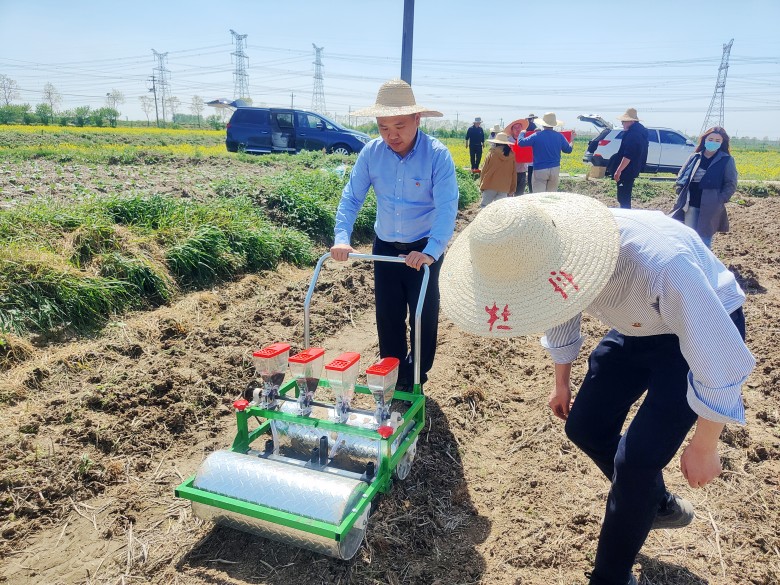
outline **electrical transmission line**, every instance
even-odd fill
[[[322,69],[323,66],[321,58],[324,47],[317,47],[313,42],[312,45],[315,51],[315,62],[314,83],[312,95],[312,103],[311,107],[312,111],[319,113],[324,115],[326,113]]]
[[[247,66],[248,58],[245,52],[247,34],[241,35],[230,29],[235,45],[235,51],[231,54],[236,57],[234,76],[234,99],[242,99],[251,103],[251,99],[248,84],[248,79]]]
[[[165,65],[168,53],[160,53],[152,49],[154,55],[158,63],[157,67],[154,69],[156,82],[155,100],[159,98],[161,106],[163,124],[166,122],[166,105],[170,97],[169,80],[169,71]],[[155,107],[157,108],[157,101],[155,101]]]
[[[724,96],[729,58],[734,39],[728,43],[723,45],[723,50],[722,59],[718,71],[718,75],[716,84],[709,108],[705,117],[700,134],[701,135],[708,129],[715,126],[722,127],[724,122]]]

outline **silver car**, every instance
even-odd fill
[[[688,138],[680,132],[666,128],[648,127],[648,157],[643,172],[650,173],[677,173],[695,149],[695,144]],[[624,132],[621,128],[615,129],[611,123],[596,115],[578,115],[579,120],[593,123],[600,131],[598,135],[588,143],[583,161],[598,166],[606,167],[611,157],[617,154]]]

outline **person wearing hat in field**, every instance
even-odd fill
[[[568,193],[536,194],[502,200],[482,210],[451,245],[441,274],[442,308],[451,321],[466,331],[488,337],[522,336],[545,331],[541,341],[554,362],[555,384],[547,402],[555,415],[564,421],[567,437],[590,457],[611,483],[590,584],[636,584],[631,568],[651,529],[685,527],[695,518],[692,503],[666,491],[662,472],[695,424],[695,431],[680,457],[680,470],[692,488],[704,487],[722,472],[717,449],[719,436],[726,423],[746,423],[741,388],[756,362],[745,344],[744,293],[731,272],[716,258],[692,229],[658,211],[611,209],[590,197]],[[612,328],[590,355],[587,373],[573,402],[569,374],[583,342],[580,325],[583,310]],[[620,432],[634,403],[642,401],[624,434]]]
[[[526,131],[531,132],[538,130],[535,120],[539,118],[533,113],[529,113],[529,114],[526,118],[528,125]],[[528,192],[531,193],[533,192],[532,180],[533,174],[533,162],[529,162],[527,169],[527,180]]]
[[[477,172],[480,166],[485,139],[485,135],[484,131],[481,127],[482,119],[476,116],[472,125],[467,131],[465,141],[470,154],[471,172]]]
[[[507,125],[503,132],[509,137],[511,144],[516,146],[521,133],[528,128],[528,121],[525,119],[518,119]],[[528,163],[522,162],[515,162],[516,184],[514,195],[523,195],[525,191],[527,180],[527,174],[529,167]]]
[[[644,168],[647,159],[649,143],[647,129],[640,123],[636,108],[628,108],[624,114],[617,119],[622,123],[624,132],[618,152],[613,157],[617,164],[617,168],[613,171],[612,175],[617,185],[617,199],[621,208],[631,208],[631,199],[634,182]]]
[[[548,112],[539,120],[543,130],[527,137],[523,136],[518,141],[519,146],[531,146],[533,150],[533,192],[553,192],[557,190],[559,182],[561,152],[571,153],[573,149],[572,144],[561,134],[553,130],[557,126],[562,126],[563,122],[558,120],[554,112]]]
[[[509,193],[514,194],[517,183],[514,154],[510,147],[512,143],[508,136],[503,132],[499,132],[494,138],[489,138],[488,142],[493,145],[487,155],[482,171],[480,185],[482,196],[480,207],[484,207],[494,201],[507,197]]]
[[[413,383],[413,369],[410,356],[414,354],[414,315],[423,278],[423,265],[428,265],[430,276],[421,317],[420,354],[421,383],[425,383],[436,352],[439,306],[438,280],[442,256],[454,232],[459,196],[453,159],[446,146],[419,130],[421,117],[439,117],[443,114],[417,104],[411,86],[399,79],[386,82],[380,88],[374,105],[352,114],[376,117],[380,136],[366,144],[359,154],[343,192],[336,214],[335,239],[330,253],[335,260],[344,261],[353,250],[350,244],[354,224],[370,187],[375,190],[377,205],[373,254],[405,257],[405,264],[378,262],[374,263],[374,276],[377,330],[381,357],[395,357],[401,360],[397,389],[409,391]],[[407,345],[407,315],[413,332],[409,336],[412,346],[410,351]]]

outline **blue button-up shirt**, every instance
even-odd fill
[[[380,239],[389,242],[411,243],[427,237],[428,241],[423,252],[438,261],[454,232],[459,196],[453,159],[447,148],[439,141],[418,130],[414,147],[403,159],[380,138],[372,140],[360,151],[336,212],[335,244],[349,244],[354,224],[369,189],[373,186],[377,201],[375,232]]]
[[[746,423],[740,388],[756,363],[730,318],[730,313],[742,306],[745,296],[734,276],[706,247],[694,231],[656,211],[611,209],[620,230],[621,244],[615,271],[605,287],[585,311],[626,336],[678,335],[681,351],[689,366],[687,399],[690,406],[699,416],[712,421]],[[556,364],[571,363],[578,354],[584,339],[580,332],[581,313],[570,320],[547,331],[541,341]]]

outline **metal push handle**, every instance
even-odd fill
[[[420,384],[420,329],[421,315],[430,275],[429,265],[423,264],[424,273],[414,317],[415,324],[413,365],[415,386]],[[310,319],[309,312],[311,300],[323,263],[332,256],[329,252],[320,257],[315,268],[304,302],[304,350],[309,348]],[[390,256],[350,253],[347,258],[400,263],[405,263],[405,259],[397,256]]]

